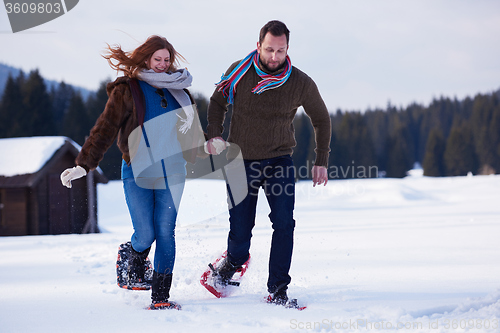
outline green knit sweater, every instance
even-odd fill
[[[328,111],[315,83],[311,78],[294,66],[290,76],[285,84],[278,88],[265,91],[259,95],[250,92],[261,79],[252,65],[247,73],[243,76],[236,89],[231,120],[228,141],[236,143],[241,149],[243,158],[249,160],[261,160],[286,155],[291,155],[296,144],[294,127],[292,123],[298,108],[302,106],[309,117],[314,128],[316,144],[316,156],[315,165],[327,167],[330,148],[331,124]],[[208,124],[207,131],[208,139],[222,135],[223,130],[223,124],[228,105],[227,99],[221,93],[216,90],[210,99],[208,110]],[[231,65],[226,74],[230,73],[239,62],[239,60]]]

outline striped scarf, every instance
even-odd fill
[[[256,49],[254,50],[243,59],[233,70],[230,74],[221,76],[221,81],[216,84],[217,88],[217,91],[222,92],[223,96],[228,98],[228,104],[233,104],[235,91],[238,84],[241,79],[253,64],[257,74],[263,79],[252,89],[252,93],[259,94],[267,90],[277,88],[284,84],[290,76],[292,69],[291,61],[287,54],[285,67],[282,73],[278,75],[271,75],[264,72],[259,68],[258,63],[259,55]]]

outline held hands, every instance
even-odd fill
[[[86,175],[87,173],[85,169],[80,166],[76,166],[76,167],[66,169],[66,170],[62,172],[60,177],[61,179],[62,184],[67,187],[70,188],[72,187],[71,181],[82,177]]]
[[[207,154],[218,155],[227,148],[230,144],[222,139],[222,137],[216,137],[207,141],[204,145],[204,149]]]
[[[322,166],[318,166],[314,165],[312,169],[313,182],[313,186],[324,184],[325,187],[328,181],[327,168]]]

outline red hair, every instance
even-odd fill
[[[136,78],[139,70],[148,69],[146,63],[157,50],[166,49],[169,51],[171,60],[170,67],[165,71],[168,72],[175,71],[179,63],[179,59],[185,60],[185,58],[175,50],[171,43],[169,43],[165,37],[154,35],[148,38],[144,43],[131,52],[126,52],[122,50],[120,45],[110,46],[109,43],[107,49],[108,53],[101,55],[108,60],[110,67],[118,71],[122,71],[127,77]]]

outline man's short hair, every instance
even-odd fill
[[[272,34],[272,35],[276,37],[280,36],[284,34],[286,36],[287,46],[289,43],[289,36],[290,32],[289,30],[283,22],[276,20],[272,20],[262,27],[260,31],[259,42],[261,45],[265,37],[268,32]]]

